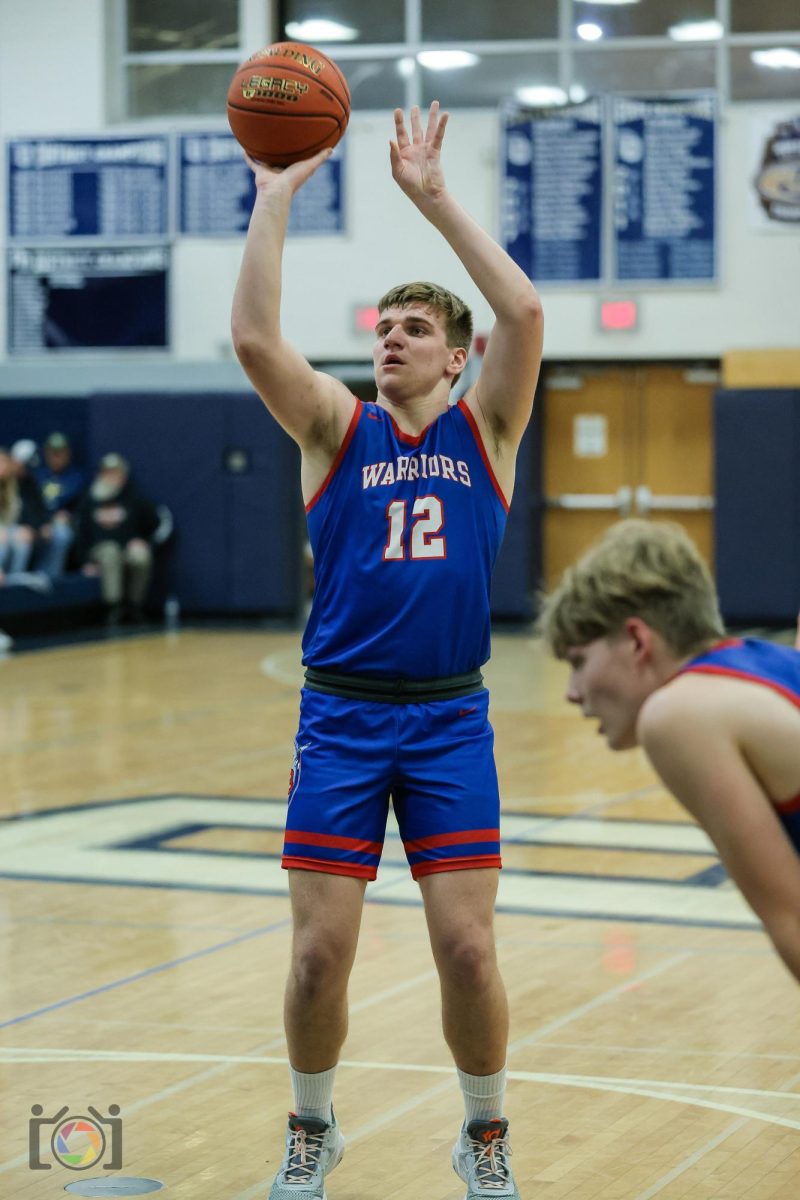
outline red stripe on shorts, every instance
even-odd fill
[[[362,853],[381,855],[383,847],[382,843],[372,842],[341,836],[291,830],[287,829],[285,833],[285,842],[295,843],[305,845],[347,850]]]
[[[462,831],[430,836],[412,841],[404,842],[404,848],[407,853],[414,853],[446,846],[482,842],[499,841],[500,829],[481,829],[477,830]]]
[[[374,880],[377,875],[377,868],[359,864],[344,864],[329,860],[283,856],[281,863],[282,869],[297,869],[318,872],[328,874],[353,877]]]
[[[478,856],[453,857],[437,861],[417,864],[411,868],[412,879],[416,879],[435,873],[458,870],[494,868],[501,869],[502,865],[501,857],[497,855],[484,855]]]

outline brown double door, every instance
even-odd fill
[[[675,365],[608,366],[604,367],[551,367],[545,382],[544,407],[544,484],[546,503],[544,526],[544,568],[547,588],[554,586],[567,566],[614,522],[626,516],[673,520],[685,526],[709,564],[713,563],[712,397],[716,382],[714,372]]]

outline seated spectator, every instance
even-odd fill
[[[0,448],[0,583],[4,582],[8,575],[26,572],[32,555],[38,532],[46,522],[46,514],[37,483],[27,474],[25,463],[16,458],[6,448]],[[16,443],[14,449],[18,448],[21,443]],[[35,443],[30,443],[36,452]]]
[[[40,568],[40,559],[48,560],[51,552],[53,530],[35,473],[40,464],[39,448],[32,439],[20,439],[11,446],[10,454],[21,497],[25,503],[27,513],[37,519],[29,521],[33,534],[33,542],[30,565],[40,577],[44,578],[44,570]],[[49,585],[50,575],[43,581]]]
[[[63,433],[53,432],[47,437],[42,448],[44,463],[36,467],[35,474],[49,518],[49,537],[44,536],[39,565],[40,569],[52,579],[63,574],[70,549],[75,537],[75,512],[86,490],[87,482],[85,473],[73,464],[71,444]]]
[[[85,575],[100,575],[103,602],[108,606],[108,624],[115,625],[123,617],[135,622],[143,620],[143,609],[152,571],[151,540],[159,526],[159,515],[154,505],[140,493],[131,479],[129,464],[119,453],[108,453],[101,459],[96,476],[77,512],[74,557]]]

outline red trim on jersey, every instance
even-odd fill
[[[695,673],[702,674],[719,675],[738,679],[747,682],[751,682],[762,685],[780,694],[794,705],[800,709],[800,697],[796,693],[776,682],[759,675],[728,667],[701,664],[684,668],[679,674],[691,674]]]
[[[431,426],[434,422],[429,423],[421,432],[419,435],[412,435],[401,430],[390,412],[385,409],[394,429],[395,434],[400,441],[406,444],[414,446],[419,446],[422,442]]]
[[[800,793],[792,799],[786,801],[780,802],[775,801],[774,804],[777,810],[784,815],[792,814],[796,812],[800,812]]]
[[[383,843],[373,842],[342,836],[299,831],[287,829],[285,833],[285,842],[305,845],[348,850],[364,853],[380,855],[383,848]]]
[[[374,880],[377,876],[377,868],[358,864],[343,864],[327,860],[311,859],[283,856],[281,864],[282,868],[287,870],[294,869],[312,871],[328,874],[353,877]]]
[[[450,858],[436,862],[423,863],[415,865],[411,869],[412,878],[415,880],[431,874],[457,870],[494,868],[502,869],[502,862],[499,855],[485,855],[479,856],[456,858]]]
[[[482,829],[447,833],[404,842],[404,848],[407,853],[415,853],[438,848],[444,846],[482,842],[499,841],[499,829],[494,829]]]
[[[497,480],[476,421],[464,398],[462,398],[457,405],[464,415],[472,432],[485,466],[495,490],[506,512],[509,512],[510,506]]]
[[[343,441],[329,471],[322,484],[310,501],[305,506],[305,512],[308,513],[318,501],[329,485],[347,450],[354,434],[364,405],[359,399],[354,397],[355,401],[355,408]]]

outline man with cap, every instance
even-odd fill
[[[116,625],[122,614],[124,601],[128,607],[127,614],[132,621],[140,621],[152,571],[151,539],[160,524],[156,507],[141,494],[131,479],[129,463],[119,453],[108,453],[101,458],[96,476],[77,511],[77,527],[74,551],[76,559],[84,574],[100,576],[103,601],[108,607],[109,624]]]
[[[35,477],[41,491],[43,500],[49,516],[51,533],[46,543],[40,566],[47,575],[55,578],[63,573],[69,551],[75,536],[75,512],[86,490],[87,482],[85,473],[73,464],[71,445],[66,435],[60,432],[53,432],[45,440],[42,447],[44,462],[35,469]]]
[[[48,536],[47,514],[39,486],[32,473],[32,468],[38,461],[38,447],[32,439],[21,439],[13,443],[9,451],[3,451],[3,476],[14,489],[18,497],[19,508],[13,530],[7,537],[6,568],[12,574],[26,572],[39,547]]]

